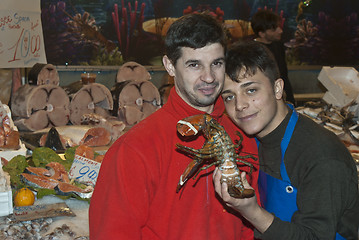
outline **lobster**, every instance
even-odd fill
[[[254,196],[255,193],[253,189],[245,189],[240,177],[240,171],[236,163],[241,163],[250,167],[250,174],[252,173],[253,165],[242,160],[250,158],[254,160],[258,160],[252,155],[241,156],[237,154],[236,149],[240,147],[244,137],[238,132],[236,133],[240,138],[237,144],[233,143],[230,137],[223,127],[213,118],[207,114],[200,114],[181,119],[177,124],[177,130],[183,137],[196,135],[200,132],[202,132],[206,139],[205,143],[201,149],[196,149],[188,147],[178,143],[175,145],[179,150],[192,155],[193,159],[189,164],[180,178],[176,191],[178,193],[185,184],[187,180],[193,176],[193,180],[203,170],[215,165],[218,166],[222,173],[221,179],[221,183],[226,182],[228,186],[228,193],[235,198],[248,198]],[[204,166],[207,162],[208,166]]]

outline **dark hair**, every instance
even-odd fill
[[[165,43],[165,53],[174,65],[181,56],[181,47],[187,47],[195,49],[204,47],[209,44],[216,43],[220,43],[225,49],[227,42],[226,36],[223,25],[216,19],[207,13],[205,12],[203,13],[198,13],[188,14],[183,16],[173,23],[172,23],[167,32]]]
[[[274,85],[275,80],[280,78],[279,70],[275,59],[273,55],[269,49],[264,45],[258,42],[254,41],[243,41],[245,40],[237,42],[230,47],[226,55],[226,72],[229,77],[234,81],[238,82],[242,78],[255,75],[259,69]]]
[[[281,18],[279,15],[269,10],[260,9],[252,17],[251,22],[251,26],[253,30],[254,33],[258,36],[259,31],[260,32],[264,32],[269,29],[276,29],[279,25]]]

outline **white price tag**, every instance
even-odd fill
[[[85,184],[95,186],[98,175],[101,165],[101,163],[82,157],[78,155],[75,155],[73,163],[70,170],[68,174],[70,178]]]

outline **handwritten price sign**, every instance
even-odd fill
[[[74,161],[68,174],[70,178],[89,185],[95,186],[98,175],[101,165],[101,163],[93,161],[89,159],[76,155],[75,156]]]
[[[41,20],[40,0],[1,0],[0,11],[0,68],[32,67],[36,63],[47,63],[46,58],[43,38]]]

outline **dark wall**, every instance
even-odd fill
[[[359,22],[357,13],[359,12],[359,0],[314,0],[310,1],[288,0],[206,0],[184,0],[180,1],[168,0],[139,0],[134,25],[127,25],[127,33],[123,33],[119,41],[112,15],[116,3],[119,7],[119,26],[123,22],[122,1],[127,12],[135,7],[135,0],[66,0],[62,1],[54,0],[41,0],[42,20],[45,45],[48,62],[57,65],[119,65],[126,61],[133,60],[145,65],[157,64],[162,51],[163,36],[143,31],[140,26],[141,5],[145,4],[143,15],[143,21],[172,17],[176,18],[182,16],[185,10],[191,7],[193,11],[209,10],[218,13],[217,8],[223,12],[223,21],[234,19],[248,21],[258,8],[269,8],[285,17],[283,40],[288,48],[287,59],[289,64],[294,65],[357,65],[359,61]]]

